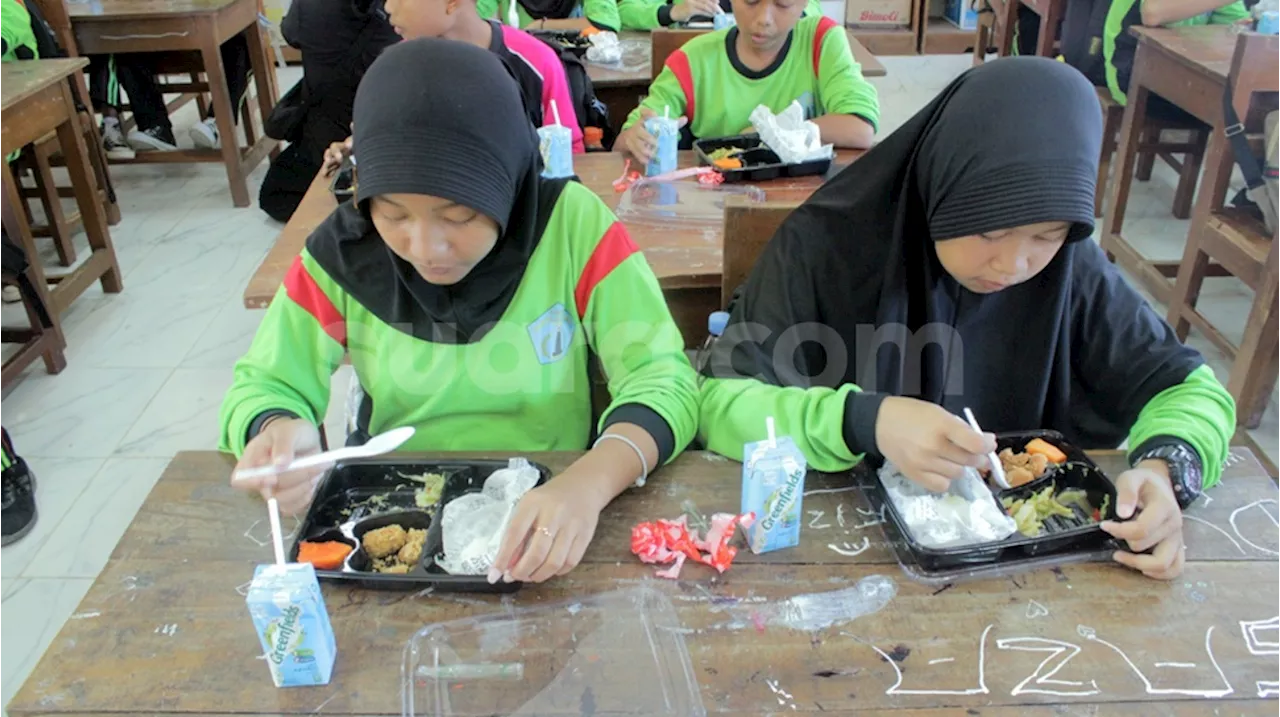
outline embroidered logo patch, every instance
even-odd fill
[[[528,325],[527,329],[533,344],[534,350],[539,362],[545,365],[560,360],[568,353],[575,329],[575,324],[571,314],[562,303],[557,303]]]

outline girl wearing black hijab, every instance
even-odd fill
[[[780,433],[792,436],[818,471],[845,471],[866,455],[891,460],[910,479],[939,492],[967,466],[983,466],[995,436],[974,431],[958,416],[968,406],[986,431],[1054,429],[1082,448],[1114,448],[1127,439],[1133,469],[1118,477],[1117,513],[1135,520],[1102,526],[1134,552],[1117,552],[1115,559],[1154,577],[1172,577],[1182,567],[1181,510],[1219,479],[1235,420],[1233,402],[1198,353],[1182,344],[1090,239],[1101,126],[1094,89],[1076,70],[1046,58],[1014,58],[984,65],[963,74],[920,113],[813,195],[787,219],[765,250],[732,306],[730,324],[713,350],[701,394],[700,437],[713,451],[740,456],[743,443],[761,438],[767,416],[774,416]]]
[[[575,567],[593,536],[599,512],[616,496],[687,446],[696,428],[696,378],[654,276],[625,230],[600,199],[576,181],[542,179],[537,137],[524,112],[517,84],[498,56],[472,44],[425,38],[392,46],[368,70],[355,97],[354,153],[359,158],[356,201],[342,205],[310,238],[271,305],[248,354],[240,360],[222,410],[222,448],[240,457],[239,468],[283,463],[321,448],[317,426],[326,414],[331,375],[347,355],[366,394],[359,407],[355,442],[400,425],[418,429],[404,450],[538,451],[591,449],[563,473],[525,495],[511,519],[490,579],[542,581]],[[297,472],[262,481],[236,481],[234,485],[276,495],[283,509],[299,512],[309,505],[319,473]],[[598,425],[593,425],[587,364],[590,353],[599,359],[612,399]]]

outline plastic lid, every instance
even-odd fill
[[[730,313],[723,311],[717,311],[710,314],[708,318],[708,330],[711,335],[717,337],[722,335],[726,327],[730,317]]]
[[[404,716],[475,717],[495,715],[534,715],[567,714],[565,706],[593,705],[593,714],[662,717],[702,717],[706,715],[678,617],[669,598],[652,588],[640,586],[574,601],[434,624],[420,629],[407,644],[402,667],[402,703]]]

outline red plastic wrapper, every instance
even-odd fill
[[[755,517],[753,513],[739,515],[719,513],[712,516],[706,540],[701,539],[696,530],[690,532],[685,516],[672,520],[663,520],[639,523],[633,527],[631,539],[631,550],[641,561],[651,564],[671,564],[669,568],[656,572],[657,577],[676,579],[685,561],[689,559],[711,566],[721,573],[728,569],[737,553],[737,549],[730,545],[738,527],[749,528]]]

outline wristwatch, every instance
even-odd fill
[[[1146,450],[1132,458],[1131,466],[1146,460],[1162,460],[1168,465],[1169,475],[1179,506],[1184,510],[1202,494],[1203,478],[1202,461],[1195,451],[1185,444],[1178,442],[1159,445]]]

